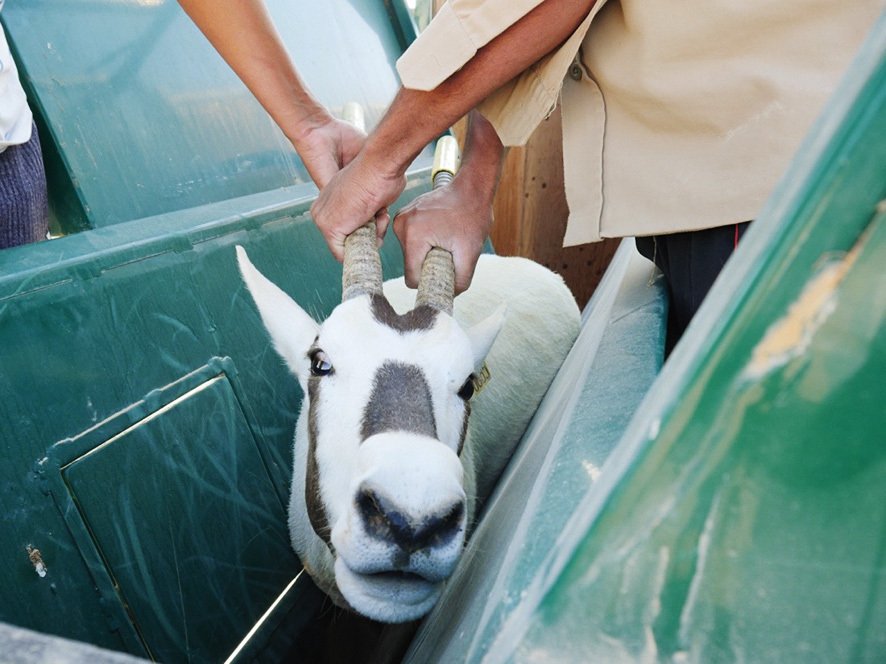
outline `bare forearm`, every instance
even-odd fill
[[[492,205],[500,174],[504,149],[493,127],[477,110],[470,112],[463,162],[452,182],[415,199],[401,210],[394,221],[395,232],[404,250],[404,271],[407,285],[415,287],[427,252],[432,247],[443,247],[452,254],[455,267],[455,287],[458,294],[469,286],[478,257],[482,250],[493,220]]]
[[[431,91],[401,89],[386,115],[366,145],[367,156],[394,175],[401,175],[423,147],[496,89],[556,48],[574,31],[593,6],[595,0],[546,0],[485,46],[463,67]]]
[[[495,194],[500,176],[504,153],[504,148],[494,128],[489,121],[475,110],[468,115],[468,127],[466,135],[462,165],[460,171],[463,179],[468,180],[468,186],[476,190],[481,197],[491,202]]]
[[[379,233],[384,229],[386,209],[404,190],[406,169],[423,147],[495,90],[560,45],[572,34],[590,10],[594,0],[546,0],[477,52],[466,65],[431,91],[402,89],[357,156],[328,182],[311,208],[311,214],[334,256],[341,260],[345,238],[368,219],[375,216]],[[489,202],[498,177],[498,162],[502,150],[497,138],[489,143],[494,130],[485,121],[478,138],[477,163],[469,162],[449,187],[431,192],[399,215],[399,229],[395,228],[410,264],[420,261],[431,247],[437,246],[449,250],[455,259],[457,288],[467,288],[491,215]],[[437,211],[468,208],[462,228],[454,229]],[[485,186],[485,196],[474,187],[475,182]],[[482,174],[476,179],[467,176],[475,169]],[[383,211],[380,224],[378,212]]]
[[[298,74],[269,17],[263,0],[179,0],[180,5],[289,138],[297,147],[302,134],[309,129],[314,120],[322,121],[327,117],[325,109],[315,100]]]

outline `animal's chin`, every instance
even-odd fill
[[[430,581],[416,574],[406,572],[390,571],[367,574],[353,572],[340,557],[335,562],[335,576],[338,589],[352,608],[359,613],[373,620],[389,623],[407,622],[424,616],[434,606],[442,591],[443,583]]]

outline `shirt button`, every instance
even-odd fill
[[[569,70],[569,76],[574,80],[578,81],[582,79],[583,72],[581,66],[577,63],[573,63]]]

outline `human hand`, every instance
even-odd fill
[[[294,140],[293,144],[316,185],[321,189],[326,186],[336,173],[352,161],[359,152],[366,140],[366,134],[360,129],[346,121],[338,119],[324,113],[323,117],[313,123],[309,124],[307,129]]]
[[[340,263],[343,259],[345,238],[372,218],[376,220],[377,237],[380,244],[390,221],[387,206],[395,201],[405,188],[405,174],[385,171],[385,162],[367,156],[364,150],[333,176],[323,188],[311,208],[311,215],[324,237],[333,255]]]
[[[460,293],[467,289],[471,282],[476,264],[492,224],[492,201],[478,189],[470,186],[470,180],[459,173],[450,184],[440,187],[417,198],[399,211],[394,220],[394,230],[403,248],[406,285],[412,288],[417,287],[423,260],[432,247],[440,247],[452,253],[455,266],[455,293]]]

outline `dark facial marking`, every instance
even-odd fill
[[[363,440],[375,434],[390,431],[405,431],[437,437],[430,389],[423,373],[418,366],[394,362],[386,362],[378,369],[374,378],[372,393],[364,411],[361,433]]]
[[[374,294],[371,298],[371,311],[376,321],[401,333],[430,329],[435,322],[438,311],[427,305],[422,305],[402,315],[397,314],[384,295]]]
[[[308,381],[309,414],[308,431],[309,445],[307,458],[305,484],[305,499],[309,520],[314,531],[327,545],[332,551],[331,532],[325,508],[320,495],[319,476],[319,470],[316,458],[317,424],[317,406],[319,399],[320,383],[322,379],[318,377],[311,377]]]
[[[471,411],[471,404],[468,402],[465,403],[465,408],[457,450],[457,455],[460,456],[464,447],[468,427],[468,423]]]

